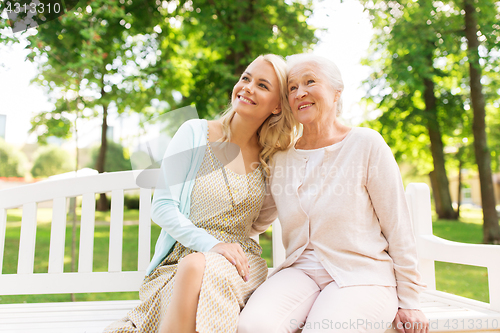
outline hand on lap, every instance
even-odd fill
[[[235,266],[240,276],[241,275],[245,282],[247,282],[249,278],[249,265],[248,260],[239,243],[219,243],[213,247],[209,252],[213,252],[218,253],[222,255],[230,262]]]

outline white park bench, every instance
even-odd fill
[[[0,295],[17,295],[138,291],[150,259],[151,231],[150,209],[152,189],[140,188],[140,202],[137,271],[122,271],[124,190],[138,189],[133,171],[102,174],[91,176],[41,182],[0,191]],[[500,332],[500,246],[456,243],[433,236],[429,188],[424,184],[411,184],[406,188],[418,249],[420,271],[428,288],[421,297],[423,310],[430,321],[432,332],[452,331],[457,332]],[[138,300],[124,301],[101,301],[52,303],[0,304],[0,332],[87,332],[101,332],[108,324],[125,316],[128,310],[139,304]],[[476,301],[436,290],[434,265],[436,261],[487,267],[488,273],[490,303]],[[111,211],[108,272],[93,272],[93,259],[95,212],[95,193],[111,192]],[[78,272],[63,272],[67,198],[82,196],[82,207]],[[37,221],[37,203],[53,200],[48,273],[34,273],[35,240]],[[17,274],[2,274],[2,267],[5,244],[7,209],[23,207]],[[273,261],[275,266],[285,259],[285,253],[281,241],[281,228],[276,221],[273,225]],[[150,176],[155,176],[158,170],[149,170]]]

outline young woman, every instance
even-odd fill
[[[261,257],[261,247],[249,237],[257,231],[251,227],[258,219],[265,195],[265,178],[268,172],[268,166],[274,153],[289,148],[293,141],[295,124],[286,100],[286,64],[281,57],[274,55],[264,55],[257,58],[249,65],[233,89],[231,106],[221,118],[215,121],[191,120],[182,125],[169,144],[161,168],[162,176],[154,195],[152,207],[152,220],[163,228],[156,244],[155,253],[140,291],[141,304],[127,314],[126,318],[109,326],[105,332],[173,332],[236,332],[240,310],[252,293],[267,278],[267,264]],[[235,145],[240,148],[234,152]]]

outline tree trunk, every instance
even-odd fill
[[[470,92],[474,118],[473,123],[474,146],[480,181],[481,195],[484,222],[483,225],[483,243],[500,243],[500,230],[498,218],[495,207],[495,199],[491,166],[491,157],[487,142],[485,118],[485,99],[482,91],[481,76],[481,68],[479,62],[479,52],[478,54],[479,41],[477,38],[477,31],[476,10],[473,0],[464,0],[465,18],[465,34],[468,41],[468,56],[470,79]]]
[[[436,98],[434,94],[435,85],[432,79],[424,78],[425,91],[424,92],[427,127],[431,144],[431,150],[433,161],[434,170],[431,179],[432,186],[434,195],[436,212],[439,219],[456,219],[457,215],[452,206],[451,197],[449,187],[449,181],[446,172],[442,138],[439,123],[437,119]]]
[[[105,160],[107,148],[107,127],[108,129],[107,120],[107,111],[108,105],[103,105],[103,117],[101,137],[101,144],[98,157],[96,164],[96,168],[99,173],[104,173]],[[97,208],[98,211],[105,211],[109,210],[106,195],[105,193],[101,193],[98,201]],[[102,96],[104,96],[104,90],[102,90]]]
[[[441,202],[441,198],[438,194],[439,192],[435,174],[436,174],[435,170],[434,170],[429,173],[429,178],[431,183],[432,195],[433,199],[434,197],[435,208],[436,212],[441,211],[442,204]]]
[[[457,207],[456,214],[458,219],[460,216],[461,197],[462,193],[462,170],[463,162],[462,155],[459,150],[463,148],[459,148],[458,159],[459,157],[459,167],[458,180],[457,199]]]

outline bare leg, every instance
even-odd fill
[[[196,326],[196,315],[199,296],[201,288],[203,275],[205,267],[205,256],[201,253],[192,253],[181,260],[176,274],[172,297],[170,303],[160,324],[160,333],[191,333],[195,332]]]

